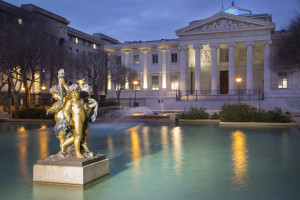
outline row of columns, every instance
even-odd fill
[[[249,91],[253,91],[253,47],[255,44],[255,42],[245,42],[245,46],[247,47],[247,66],[246,89]],[[237,45],[234,43],[228,43],[227,46],[229,49],[229,91],[234,93],[235,89],[235,81],[236,77],[235,72],[235,55],[234,50]],[[270,47],[271,41],[263,41],[262,44],[264,47],[264,90],[270,90]],[[216,93],[218,89],[218,77],[217,54],[217,49],[219,48],[219,44],[210,44],[209,46],[212,51],[212,61],[211,84],[211,90]],[[202,44],[196,44],[192,47],[195,49],[195,90],[201,90],[201,59],[200,61],[201,49],[203,48]],[[180,58],[180,86],[181,90],[186,90],[186,59],[185,52],[186,46],[179,46]]]

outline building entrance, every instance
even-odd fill
[[[228,94],[229,82],[229,75],[228,71],[220,71],[220,94]]]

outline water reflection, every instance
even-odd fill
[[[135,168],[139,168],[140,167],[140,163],[141,153],[140,141],[138,132],[139,126],[137,126],[129,129],[131,137],[131,159],[133,163]]]
[[[246,186],[247,184],[247,174],[248,168],[247,141],[246,135],[242,132],[238,130],[234,132],[233,132],[231,136],[232,140],[232,147],[233,155],[232,153],[233,167],[234,176],[233,179],[234,183],[238,185],[239,186]]]
[[[142,131],[143,135],[143,143],[144,151],[146,155],[150,154],[150,150],[149,146],[150,148],[149,139],[149,128],[148,126],[144,126]]]
[[[175,164],[174,169],[175,167],[175,172],[179,175],[182,169],[182,160],[183,156],[182,141],[182,131],[180,127],[178,126],[179,127],[174,127],[172,130],[172,138],[174,149],[173,147],[173,152]]]
[[[108,152],[108,153],[110,156],[111,157],[115,156],[114,155],[114,146],[113,139],[111,135],[110,134],[107,138]]]
[[[27,177],[29,176],[28,163],[27,157],[28,157],[29,136],[29,134],[26,130],[24,126],[21,126],[18,130],[17,138],[18,137],[17,147],[19,151],[19,165],[18,165],[20,169],[21,173],[23,177]]]
[[[168,164],[168,147],[169,143],[168,134],[168,126],[162,126],[161,129],[161,139],[162,147],[163,159],[163,163],[164,169]]]
[[[44,130],[45,129],[41,129],[44,131],[40,131],[39,134],[39,142],[40,148],[39,155],[39,159],[47,157],[49,154],[48,146],[49,140],[49,132]]]

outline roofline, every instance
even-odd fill
[[[67,25],[71,23],[65,18],[55,14],[51,12],[41,8],[35,5],[31,4],[22,4],[21,7],[23,9],[34,13],[38,13],[46,16],[53,19],[58,21]]]
[[[102,33],[94,33],[93,36],[101,39],[102,41],[102,39],[118,44],[119,44],[121,43],[117,40],[106,35]]]
[[[67,33],[72,35],[77,36],[81,38],[86,38],[98,44],[99,44],[101,43],[101,39],[97,37],[93,36],[78,30],[68,26],[67,29]]]

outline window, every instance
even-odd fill
[[[93,44],[93,48],[96,49],[97,48],[96,44]]]
[[[78,37],[77,36],[75,39],[75,41],[78,45],[79,41]]]
[[[69,51],[69,56],[72,56],[72,48],[70,46]]]
[[[69,35],[69,41],[72,41],[73,38],[72,35]]]
[[[278,75],[278,88],[287,88],[287,72],[279,72]]]
[[[116,56],[116,64],[121,64],[121,56]]]
[[[89,64],[91,61],[91,55],[92,54],[88,53],[88,60]]]
[[[79,56],[79,51],[80,50],[76,49],[76,55],[75,53],[77,59]]]
[[[229,60],[229,49],[227,48],[225,49],[220,49],[220,62],[228,62]]]
[[[135,65],[139,64],[139,55],[134,55],[134,64],[137,64]]]
[[[82,57],[83,61],[85,61],[86,53],[84,50],[82,53]]]
[[[177,53],[173,53],[172,55],[171,53],[171,62],[173,63],[177,63]]]
[[[170,76],[171,82],[170,81],[171,85],[170,89],[171,87],[171,90],[178,90],[178,84],[179,86],[178,81],[178,75],[172,75]]]
[[[158,54],[153,54],[152,57],[152,63],[158,63]]]
[[[18,17],[18,22],[21,26],[23,23],[23,19],[19,18]]]
[[[85,45],[85,40],[82,40],[82,44]]]
[[[152,90],[159,90],[159,83],[158,76],[152,76]]]

